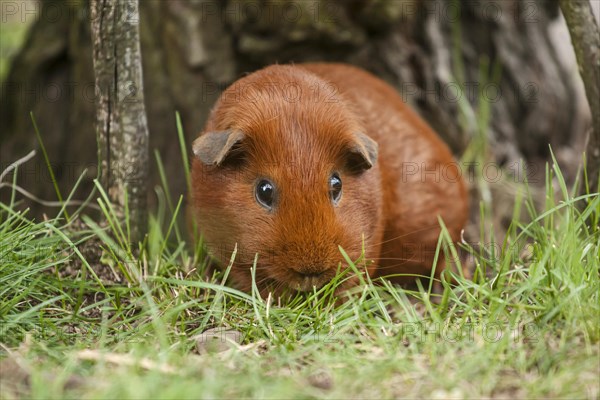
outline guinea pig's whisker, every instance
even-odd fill
[[[403,261],[405,262],[410,261],[414,261],[414,258],[410,258],[394,257],[379,257],[378,260],[393,261]]]
[[[407,264],[403,263],[398,263],[400,264],[392,264],[379,267],[378,270],[379,271],[387,270],[399,267],[405,266]],[[404,274],[406,273],[402,272],[400,272]],[[415,273],[411,273],[411,275],[413,274]]]
[[[414,234],[423,232],[434,229],[439,227],[439,225],[432,225],[430,226],[422,229],[416,230],[399,235],[385,240],[377,243],[373,243],[367,246],[364,247],[368,248],[375,247],[392,242],[396,241],[404,237]]]

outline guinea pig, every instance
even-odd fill
[[[432,265],[441,228],[438,217],[442,218],[453,240],[457,240],[467,219],[468,200],[461,173],[448,148],[430,127],[406,105],[392,87],[369,73],[352,66],[341,64],[317,63],[294,65],[273,65],[241,78],[225,90],[213,108],[203,131],[193,143],[190,207],[209,254],[221,266],[229,266],[233,250],[238,249],[229,274],[233,284],[241,290],[250,291],[252,287],[252,266],[256,261],[255,282],[262,295],[314,290],[329,282],[347,266],[340,247],[372,278],[387,276],[395,283],[404,284],[414,281],[417,276],[429,277],[434,266],[436,278],[446,264],[441,255],[437,266]],[[346,276],[342,288],[349,288],[361,282],[356,275]]]

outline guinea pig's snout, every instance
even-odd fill
[[[302,291],[309,291],[313,289],[313,287],[320,288],[327,283],[329,279],[324,268],[320,269],[312,268],[292,268],[294,273],[295,277],[294,281],[292,285],[295,289]]]
[[[326,268],[316,265],[295,265],[290,267],[296,275],[302,279],[319,279],[325,274]]]

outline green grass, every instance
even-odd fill
[[[19,210],[16,191],[10,204],[0,204],[0,334],[2,365],[0,397],[69,398],[305,398],[448,397],[597,398],[599,394],[600,260],[600,198],[597,192],[577,197],[566,186],[557,165],[547,171],[546,208],[537,211],[524,189],[514,214],[524,207],[532,222],[513,221],[504,242],[494,246],[464,245],[475,266],[473,279],[456,276],[456,286],[445,285],[442,293],[434,294],[426,287],[416,292],[365,281],[347,302],[336,306],[333,294],[336,282],[312,294],[280,306],[223,285],[227,272],[205,278],[202,251],[186,242],[186,234],[174,221],[182,210],[181,201],[172,201],[159,189],[159,209],[151,216],[149,235],[143,244],[130,245],[122,223],[100,187],[97,201],[108,221],[100,225],[84,215],[83,207],[66,220],[63,208],[56,218],[36,223]],[[238,333],[241,344],[221,344],[225,351],[198,344],[200,333],[219,326]],[[449,256],[447,241],[442,234],[439,257]],[[481,241],[492,236],[482,222]],[[559,193],[552,191],[552,181],[558,183]],[[220,337],[233,337],[231,332]]]

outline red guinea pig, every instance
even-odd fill
[[[405,104],[395,90],[383,81],[358,68],[342,64],[317,63],[294,65],[273,65],[243,77],[226,89],[214,107],[202,133],[193,143],[192,185],[190,207],[209,254],[220,265],[226,267],[237,244],[237,253],[230,274],[234,286],[248,292],[252,287],[251,269],[256,259],[256,283],[262,295],[311,290],[322,287],[348,266],[340,247],[372,278],[391,275],[391,281],[403,284],[431,274],[440,228],[438,217],[442,218],[454,241],[458,239],[468,215],[468,199],[460,171],[449,149],[429,126]],[[341,288],[350,288],[360,281],[355,274],[346,275]],[[434,275],[439,276],[445,264],[441,256]]]

